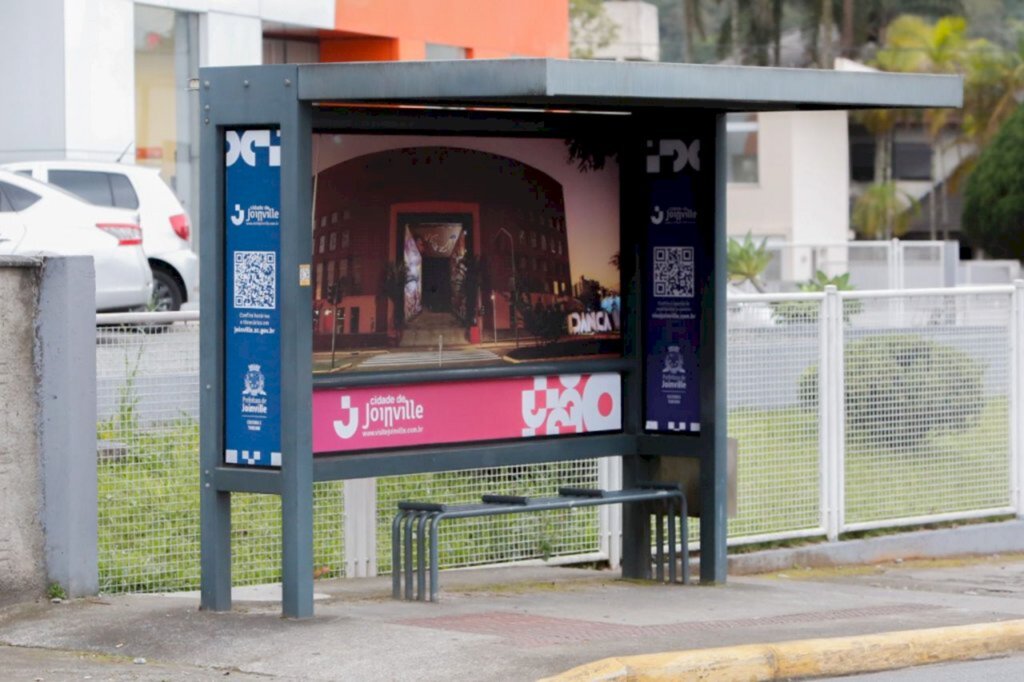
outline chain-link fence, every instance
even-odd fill
[[[781,534],[822,533],[818,401],[816,384],[805,394],[801,393],[801,381],[819,361],[819,312],[822,296],[793,294],[788,295],[739,297],[730,300],[727,366],[728,432],[738,443],[737,489],[738,515],[728,523],[730,536],[760,537]]]
[[[1011,450],[1009,429],[1012,346],[1011,288],[988,292],[883,292],[843,295],[848,304],[855,301],[859,311],[843,329],[844,373],[845,454],[843,464],[843,530],[861,529],[967,513],[998,513],[1012,510]]]
[[[1013,512],[1018,506],[1021,448],[1019,419],[1024,373],[1020,342],[1024,329],[1024,288],[992,287],[917,291],[750,295],[731,298],[728,307],[728,435],[738,440],[738,515],[730,521],[730,544],[815,535],[836,539],[841,532]],[[106,592],[195,589],[199,580],[198,461],[198,315],[184,314],[160,318],[100,316],[97,346],[100,582]],[[390,524],[399,499],[420,499],[458,503],[478,500],[482,493],[545,495],[561,486],[613,486],[622,475],[613,459],[391,477],[368,481],[317,483],[314,489],[314,558],[317,576],[371,575],[390,571]],[[489,565],[536,559],[616,562],[620,521],[609,508],[455,521],[442,535],[441,562],[444,567]],[[238,494],[232,504],[233,579],[236,585],[272,582],[280,579],[280,501],[276,496]],[[153,318],[173,321],[157,327]]]

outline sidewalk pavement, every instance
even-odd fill
[[[735,576],[722,586],[670,586],[622,580],[616,572],[552,567],[526,567],[442,572],[440,603],[392,601],[389,578],[318,581],[315,618],[304,621],[282,620],[279,601],[265,601],[267,588],[239,590],[232,613],[199,612],[197,595],[107,596],[54,604],[44,600],[0,610],[0,666],[4,679],[47,680],[215,680],[537,680],[607,659],[670,652],[724,648],[732,655],[751,651],[749,646],[822,638],[847,637],[976,624],[982,629],[945,631],[937,636],[953,652],[957,642],[996,641],[1018,648],[1024,643],[1024,610],[1024,553],[950,559],[890,561],[874,566],[782,570],[758,576]],[[844,640],[846,661],[877,661],[880,655],[871,640]],[[562,679],[624,679],[612,664],[564,675]],[[887,641],[904,650],[922,646],[917,634],[890,636]],[[771,647],[756,655],[769,658],[785,648]],[[775,668],[789,674],[812,669]],[[726,679],[727,663],[714,679]]]

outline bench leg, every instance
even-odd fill
[[[403,511],[399,511],[394,518],[392,524],[392,597],[395,599],[401,599],[401,528],[402,522],[407,512]]]
[[[675,499],[666,500],[667,516],[668,547],[669,577],[669,582],[674,585],[677,581],[677,573],[676,529]]]
[[[405,600],[413,600],[413,527],[418,514],[414,512],[407,515],[404,525],[404,536],[403,540],[404,550],[404,559],[403,564],[405,584],[404,593]]]
[[[681,552],[682,570],[683,584],[690,584],[690,570],[688,544],[688,510],[686,497],[684,496],[680,499],[681,511],[680,522]]]
[[[656,525],[655,534],[656,549],[655,554],[655,571],[656,579],[659,583],[664,581],[664,562],[665,558],[664,553],[664,522],[663,505],[659,503],[653,504]]]
[[[429,518],[428,513],[422,513],[419,517],[417,528],[417,600],[422,601],[426,601],[426,558],[425,535],[425,528]]]
[[[439,558],[439,542],[438,529],[441,519],[439,515],[435,514],[431,517],[430,532],[430,569],[429,601],[436,603],[439,586],[439,570],[438,566]]]

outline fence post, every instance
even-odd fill
[[[621,505],[600,505],[598,509],[598,523],[599,551],[607,557],[609,568],[613,570],[618,569],[621,564],[621,545],[622,511]],[[598,488],[605,489],[622,489],[622,457],[605,457],[598,459]]]
[[[819,402],[820,494],[822,521],[828,541],[837,541],[841,522],[841,499],[838,494],[842,463],[837,432],[841,431],[842,403],[837,398],[836,386],[842,382],[842,301],[835,286],[827,285],[820,305],[819,322],[820,335],[819,348],[819,383],[818,388]]]
[[[1024,346],[1024,280],[1014,280],[1014,289],[1011,295],[1010,336],[1010,395],[1008,420],[1010,431],[1011,481],[1011,501],[1019,518],[1024,518],[1024,426],[1021,422],[1024,414],[1024,361],[1021,357]]]
[[[897,237],[890,240],[889,256],[888,260],[889,266],[889,280],[891,289],[901,289],[905,288],[904,275],[903,250],[901,242]]]
[[[377,549],[376,545],[377,499],[376,489],[377,478],[344,480],[344,542],[346,577],[372,577],[377,575]]]

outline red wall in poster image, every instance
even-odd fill
[[[472,250],[483,261],[483,296],[493,290],[508,295],[512,272],[510,234],[516,241],[514,248],[518,265],[516,276],[518,289],[551,299],[571,296],[572,278],[562,185],[544,173],[524,163],[495,154],[470,149],[447,147],[411,147],[384,151],[360,156],[322,170],[318,175],[314,238],[314,291],[325,291],[317,282],[333,260],[331,270],[355,276],[353,295],[377,293],[377,321],[376,337],[381,345],[394,331],[386,297],[381,291],[387,265],[397,260],[398,214],[421,205],[431,212],[445,213],[444,207],[468,208],[474,218]],[[499,328],[508,328],[508,321],[499,321]]]

